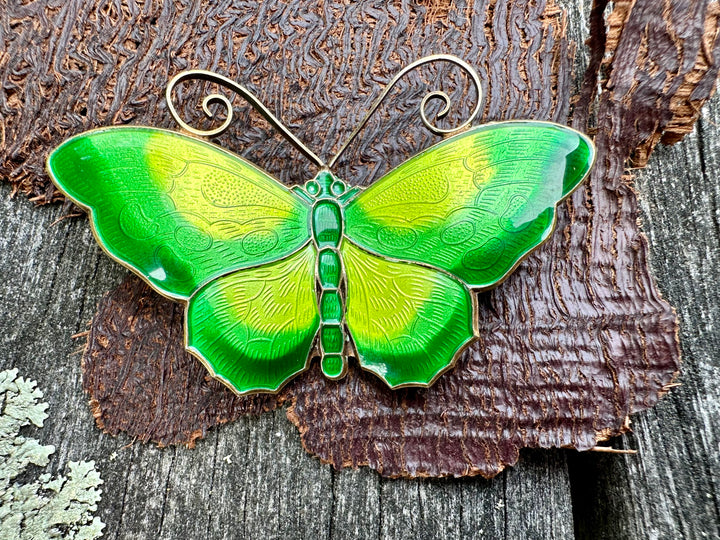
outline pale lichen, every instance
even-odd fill
[[[20,429],[31,424],[41,428],[47,416],[48,404],[39,402],[43,395],[36,387],[36,382],[17,376],[17,369],[0,371],[0,538],[10,540],[66,538],[77,540],[91,540],[101,536],[104,525],[100,519],[93,516],[102,493],[98,488],[102,481],[92,462],[69,462],[69,475],[51,478],[50,474],[42,474],[34,481],[19,483],[12,481],[32,465],[43,467],[49,463],[49,457],[56,449],[51,445],[41,445],[38,440],[20,435]]]

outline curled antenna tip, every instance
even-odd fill
[[[219,103],[225,108],[226,119],[219,127],[207,130],[202,130],[194,128],[185,122],[180,116],[172,100],[173,91],[178,84],[190,80],[201,80],[214,83],[231,90],[241,96],[287,140],[304,155],[320,167],[326,166],[323,160],[314,153],[304,144],[248,89],[228,78],[210,71],[200,70],[188,70],[180,73],[171,79],[166,89],[165,97],[172,117],[181,128],[196,136],[209,137],[220,135],[228,129],[233,120],[233,109],[231,100],[222,94],[214,93],[209,95],[204,98],[201,105],[204,112],[209,119],[214,117],[208,105]]]
[[[461,68],[469,77],[477,93],[477,103],[469,117],[457,127],[449,129],[439,128],[429,121],[426,112],[426,104],[432,99],[440,99],[445,103],[443,108],[435,117],[439,119],[444,118],[450,110],[453,101],[445,92],[438,90],[429,92],[422,100],[420,106],[420,113],[421,119],[426,128],[437,135],[445,135],[458,132],[469,126],[474,119],[479,114],[482,102],[482,89],[479,76],[475,69],[457,56],[444,54],[438,54],[421,58],[410,64],[397,73],[393,79],[388,83],[383,91],[373,103],[364,117],[335,155],[327,162],[331,168],[363,128],[381,103],[399,80],[409,72],[423,65],[438,62],[449,62]]]

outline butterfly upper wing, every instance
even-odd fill
[[[309,206],[270,176],[251,164],[209,143],[174,132],[146,127],[114,127],[81,134],[63,143],[48,159],[48,169],[57,186],[75,202],[91,210],[91,224],[100,243],[112,256],[133,269],[164,295],[186,300],[196,289],[214,278],[231,270],[253,266],[281,258],[300,248],[309,238]]]
[[[480,126],[444,141],[402,164],[350,201],[345,208],[346,236],[359,246],[379,255],[407,261],[415,261],[448,271],[473,288],[487,288],[502,280],[521,258],[549,236],[553,228],[556,204],[576,187],[586,175],[594,159],[594,148],[588,138],[574,130],[550,123],[527,121],[514,121]]]
[[[345,240],[340,247],[347,279],[346,323],[356,347],[359,364],[364,368],[373,372],[394,388],[406,385],[430,385],[440,373],[452,365],[460,352],[474,337],[474,314],[473,295],[463,283],[444,272],[410,263],[391,261],[371,254]]]
[[[240,393],[263,391],[276,391],[288,380],[307,367],[320,321],[315,289],[315,265],[317,254],[314,244],[309,244],[299,251],[284,259],[257,267],[237,271],[223,276],[205,285],[190,300],[186,314],[187,347],[210,367],[214,373]]]

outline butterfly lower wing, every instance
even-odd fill
[[[303,245],[309,238],[309,206],[259,168],[209,143],[174,132],[146,127],[113,127],[80,134],[64,143],[52,153],[48,160],[48,169],[56,185],[75,202],[90,210],[92,226],[101,245],[115,258],[135,271],[161,293],[171,297],[186,299],[200,286],[217,276],[232,270],[257,265],[284,257]]]
[[[346,276],[347,299],[345,321],[354,342],[360,366],[378,375],[392,388],[408,385],[427,386],[452,365],[459,354],[475,335],[473,321],[474,297],[465,285],[444,272],[410,263],[391,261],[371,254],[344,239],[341,249]]]
[[[346,234],[357,245],[382,256],[427,264],[452,273],[473,288],[487,288],[502,280],[521,258],[547,238],[554,226],[556,204],[574,189],[587,174],[594,159],[594,147],[587,137],[566,127],[543,122],[513,121],[480,126],[444,141],[402,164],[350,201],[345,209]]]
[[[315,273],[316,251],[311,243],[299,251],[282,260],[253,268],[240,270],[223,276],[204,286],[190,299],[186,315],[187,348],[202,360],[213,373],[240,394],[260,391],[275,392],[286,382],[307,367],[320,320],[315,289]]]

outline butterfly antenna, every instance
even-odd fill
[[[426,104],[433,99],[441,99],[444,103],[444,108],[436,115],[439,120],[446,116],[450,109],[452,102],[449,96],[444,91],[432,91],[425,95],[420,105],[420,115],[424,126],[436,135],[445,135],[455,133],[467,127],[479,113],[482,102],[482,90],[479,76],[475,69],[463,60],[453,55],[440,54],[423,57],[408,65],[395,75],[371,106],[365,116],[338,151],[328,162],[328,167],[332,168],[342,154],[365,126],[370,118],[398,81],[409,72],[423,65],[442,61],[449,62],[458,66],[469,76],[477,92],[477,103],[469,118],[457,127],[450,129],[443,129],[436,126],[429,121],[426,112]]]
[[[171,114],[178,125],[192,134],[204,137],[210,137],[220,135],[228,129],[233,119],[233,109],[231,101],[225,96],[216,92],[205,97],[202,102],[202,109],[208,118],[213,118],[213,114],[208,107],[212,104],[221,104],[225,107],[226,119],[219,127],[207,130],[201,130],[193,127],[183,121],[173,103],[172,94],[177,85],[188,80],[201,80],[211,82],[227,88],[240,95],[288,141],[305,156],[321,168],[326,168],[325,162],[313,152],[301,141],[249,90],[243,86],[228,78],[213,72],[204,70],[188,70],[180,73],[174,77],[167,86],[165,96]]]

